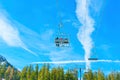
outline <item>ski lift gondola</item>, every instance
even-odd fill
[[[56,47],[69,47],[70,45],[70,41],[68,37],[70,35],[63,33],[64,32],[60,29],[63,28],[62,20],[60,12],[58,11],[58,14],[60,20],[60,24],[58,26],[58,31],[55,38],[54,42],[55,42]],[[58,1],[59,0],[56,0],[56,4],[57,10],[58,10],[59,10]]]
[[[68,35],[62,32],[61,31],[62,23],[58,26],[59,28],[56,38],[55,36],[55,43],[56,47],[69,47],[70,45],[69,46],[70,42],[68,38]]]
[[[56,37],[55,39],[55,43],[57,47],[65,47],[69,46],[69,40],[66,38],[61,38],[63,37],[59,38],[61,37]]]
[[[91,57],[88,58],[89,61],[97,61],[98,60],[98,57],[95,48],[93,49],[93,53],[91,54]],[[93,54],[93,55],[92,55]]]
[[[99,60],[96,58],[88,58],[88,60]]]

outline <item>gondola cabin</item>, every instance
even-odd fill
[[[98,58],[89,58],[87,59],[92,61],[93,60],[98,60]]]
[[[69,45],[69,39],[68,38],[60,37],[56,37],[55,39],[55,43],[57,47],[68,47]]]

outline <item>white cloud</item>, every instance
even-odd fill
[[[85,53],[85,59],[87,63],[86,62],[86,67],[89,68],[90,66],[90,61],[89,63],[88,59],[90,56],[91,50],[93,47],[93,42],[91,36],[91,35],[94,30],[94,21],[89,14],[89,2],[88,1],[90,0],[76,0],[77,5],[76,10],[76,14],[78,19],[82,25],[79,29],[79,32],[77,34],[78,39],[81,43],[83,46]]]
[[[20,47],[33,54],[35,55],[37,54],[33,52],[29,49],[27,47],[22,41],[20,37],[19,30],[18,32],[17,25],[15,24],[11,21],[9,19],[8,14],[7,16],[5,12],[4,14],[1,10],[0,12],[0,37],[8,46],[15,47]]]
[[[54,31],[52,29],[48,29],[50,30],[46,30],[42,35],[41,33],[41,39],[46,41],[47,39],[47,41],[50,40],[52,35],[53,35]]]
[[[92,9],[93,9],[95,14],[97,13],[98,15],[99,13],[102,9],[100,9],[104,6],[103,3],[104,5],[104,0],[90,0],[90,5]]]
[[[95,14],[96,16],[96,12],[98,13],[100,10],[102,6],[103,2],[103,0],[94,0],[96,1],[92,0],[76,0],[76,15],[79,21],[82,25],[83,26],[79,27],[79,32],[78,30],[77,37],[78,39],[82,45],[84,49],[85,53],[85,59],[87,63],[86,62],[86,67],[89,68],[90,66],[90,62],[88,60],[89,56],[90,58],[92,47],[93,49],[93,45],[94,43],[91,37],[92,33],[95,29],[94,26],[95,21],[91,16],[91,12],[93,17]]]
[[[16,29],[13,27],[12,27],[11,23],[6,20],[5,17],[0,15],[0,37],[10,46],[18,46],[23,45],[23,44],[20,39],[19,37],[19,33],[18,33],[17,29]]]

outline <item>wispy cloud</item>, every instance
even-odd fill
[[[29,49],[27,47],[23,42],[20,37],[19,31],[18,30],[16,24],[14,24],[10,19],[9,21],[10,18],[5,11],[1,10],[0,11],[0,36],[3,41],[4,39],[4,41],[8,46],[15,47],[20,47],[33,54],[35,55],[37,54],[33,52]]]
[[[87,63],[86,62],[86,67],[89,68],[90,66],[90,62],[88,62],[88,58],[90,57],[91,50],[93,47],[93,42],[91,36],[91,35],[94,30],[94,21],[89,14],[89,2],[88,1],[90,0],[76,0],[77,5],[76,10],[76,14],[78,19],[82,25],[79,29],[79,31],[77,35],[78,38],[81,43],[82,44],[85,51],[85,60]]]
[[[100,2],[98,0],[93,3],[92,0],[76,0],[76,5],[77,3],[76,8],[76,15],[79,21],[82,25],[79,29],[78,34],[77,32],[77,37],[80,42],[82,45],[85,52],[85,58],[86,64],[86,68],[90,68],[90,61],[89,63],[88,59],[90,56],[92,52],[91,51],[93,47],[94,42],[93,41],[91,37],[92,33],[95,29],[94,27],[95,21],[91,16],[91,11],[92,9],[92,14],[93,14],[99,11],[101,6],[98,2]]]
[[[53,34],[54,33],[52,29],[48,29],[50,30],[46,30],[43,34],[40,35],[41,39],[47,41],[51,39],[51,37]]]

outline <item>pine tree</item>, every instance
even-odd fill
[[[2,67],[1,72],[2,78],[5,78],[5,74],[7,67],[6,69],[6,64],[3,64]]]
[[[39,72],[38,68],[39,70],[38,63],[35,68],[35,80],[38,80],[38,70]]]
[[[56,80],[60,80],[60,76],[61,78],[60,73],[60,67],[56,68]]]
[[[102,73],[99,69],[98,71],[98,80],[105,80],[105,75],[104,77],[103,71]]]
[[[20,80],[27,80],[27,74],[28,66],[24,67],[21,73],[21,77]]]
[[[32,70],[31,75],[29,80],[37,80],[35,77],[36,75],[34,70],[33,72]]]
[[[114,72],[113,72],[108,75],[108,80],[115,80]]]
[[[0,65],[0,80],[2,80],[2,65]]]
[[[116,75],[115,79],[118,80],[120,80],[120,73],[119,72],[116,72],[115,76]]]
[[[75,80],[78,80],[78,72],[76,68],[75,70],[74,68],[73,73]]]
[[[10,80],[10,77],[11,67],[9,66],[6,71],[5,74],[5,80]]]
[[[51,71],[50,80],[57,80],[57,69],[55,68],[54,67]]]
[[[45,71],[45,79],[43,80],[50,80],[50,75],[49,68],[49,64],[46,64]]]
[[[38,80],[45,80],[45,71],[46,67],[45,63],[41,69],[40,69],[39,73]]]
[[[59,77],[60,75],[59,80],[64,80],[64,72],[63,68],[59,68]]]
[[[65,80],[75,80],[73,75],[72,71],[68,69],[68,70],[65,75]]]
[[[94,79],[93,76],[92,70],[87,70],[89,71],[85,73],[83,79],[84,80],[93,80]]]
[[[31,64],[28,68],[27,73],[27,80],[30,80],[33,69],[33,66]]]
[[[13,79],[11,80],[20,80],[20,72],[18,70],[14,70]]]
[[[83,80],[87,80],[87,73],[85,72],[83,76]]]
[[[99,73],[95,72],[93,74],[93,80],[98,80],[98,75],[97,74]]]
[[[13,76],[15,75],[14,72],[14,68],[11,68],[10,75],[9,76],[9,80],[13,80]]]

